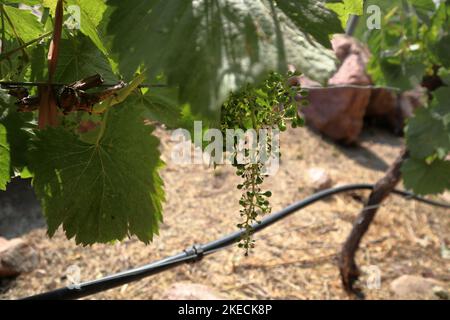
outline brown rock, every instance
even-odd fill
[[[333,49],[338,59],[342,62],[349,56],[353,54],[358,55],[361,57],[363,63],[366,65],[370,57],[370,52],[366,46],[365,46],[356,39],[350,36],[343,34],[337,34],[333,36],[331,41]]]
[[[23,240],[19,238],[8,240],[0,237],[0,277],[4,277],[15,276],[21,273],[25,272],[29,272],[36,268],[38,264],[38,256],[36,251],[28,244]]]
[[[384,88],[373,88],[369,103],[367,107],[366,116],[379,119],[384,119],[387,124],[395,133],[399,134],[403,132],[403,129],[406,119],[412,116],[416,108],[425,105],[426,97],[425,91],[420,88],[404,92],[400,94],[392,90]]]
[[[366,116],[372,118],[384,120],[390,129],[399,134],[403,128],[404,120],[401,113],[399,109],[398,94],[394,91],[383,88],[373,88],[372,92],[366,112]]]
[[[382,116],[393,113],[396,109],[397,99],[397,95],[395,91],[382,88],[373,88],[369,103],[367,107],[366,116]]]
[[[370,55],[367,49],[354,38],[344,35],[335,35],[332,40],[333,48],[342,64],[337,72],[329,81],[329,85],[340,86],[343,87],[325,88],[320,88],[319,84],[303,76],[290,78],[289,83],[292,85],[299,85],[310,88],[308,100],[309,100],[309,106],[301,109],[308,124],[322,133],[334,140],[346,143],[352,143],[356,141],[362,129],[365,112],[370,96],[370,88],[359,88],[351,87],[351,85],[358,85],[362,86],[371,84],[371,80],[365,71],[365,68]]]
[[[404,275],[391,282],[391,290],[395,295],[399,299],[406,299],[410,300],[421,299],[436,299],[440,298],[435,293],[441,292],[445,292],[445,285],[442,283],[434,279],[421,277],[422,276],[408,275]]]
[[[367,88],[341,87],[325,88],[310,89],[308,98],[309,102],[309,106],[301,109],[305,117],[307,124],[313,127],[334,140],[346,143],[352,143],[356,141],[363,127],[363,120],[368,102],[369,102],[371,90]]]
[[[163,295],[163,299],[170,300],[224,300],[225,298],[221,296],[213,289],[205,285],[193,283],[175,283],[168,289],[167,289]]]
[[[367,74],[365,70],[366,65],[365,65],[360,56],[353,54],[346,58],[336,73],[329,79],[328,84],[331,85],[371,85],[371,79]]]
[[[351,54],[352,43],[349,41],[349,37],[340,35],[335,35],[331,41],[332,45],[332,47],[337,57],[341,63]]]
[[[386,123],[395,133],[402,134],[405,120],[411,116],[416,108],[424,104],[425,95],[423,90],[417,89],[406,92],[399,95],[394,91],[382,88],[356,87],[354,86],[369,86],[373,83],[365,70],[370,56],[368,49],[354,38],[344,35],[335,35],[332,40],[332,45],[337,57],[342,63],[339,69],[327,83],[333,88],[322,88],[319,83],[313,81],[303,76],[289,78],[289,85],[299,85],[309,88],[309,107],[300,109],[304,114],[308,124],[333,140],[348,143],[355,143],[363,127],[363,120],[365,116],[382,119],[382,124]],[[299,95],[298,100],[302,99]]]
[[[369,50],[355,39],[345,35],[335,35],[332,40],[332,45],[336,55],[341,62],[341,65],[337,71],[328,82],[329,85],[370,85],[372,82],[369,76],[366,72],[366,66],[370,56]],[[304,76],[300,76],[296,77],[292,77],[288,82],[292,85],[296,85],[300,84],[305,87],[322,87],[319,83]],[[293,71],[295,70],[291,65],[290,70]]]
[[[329,85],[371,85],[372,83],[370,76],[366,73],[366,66],[370,56],[369,50],[356,40],[356,39],[346,35],[335,35],[332,40],[333,49],[337,57],[342,63],[338,70],[328,82]]]

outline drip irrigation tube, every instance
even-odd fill
[[[214,253],[235,243],[242,237],[245,231],[240,230],[218,239],[202,245],[195,245],[175,255],[143,266],[118,273],[99,279],[86,282],[80,284],[75,288],[66,287],[24,298],[26,300],[45,300],[76,299],[81,298],[104,291],[168,270],[184,263],[195,262],[207,255]],[[372,190],[375,185],[369,184],[351,184],[321,191],[289,206],[276,213],[269,215],[260,222],[253,225],[253,233],[258,232],[287,217],[295,212],[323,199],[339,193],[357,190]],[[450,209],[450,205],[427,199],[417,196],[409,192],[399,190],[395,190],[391,193],[410,199],[413,199],[434,206]]]

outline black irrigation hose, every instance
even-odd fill
[[[153,263],[149,264],[133,269],[115,274],[96,280],[81,283],[78,288],[72,288],[67,287],[32,296],[25,298],[27,300],[45,300],[68,299],[77,299],[114,288],[161,272],[170,269],[187,262],[196,262],[206,255],[212,254],[237,242],[245,232],[243,231],[237,231],[224,237],[205,244],[191,247],[178,254]],[[323,199],[339,193],[355,190],[372,190],[375,185],[367,184],[351,184],[321,191],[289,206],[276,213],[270,215],[265,218],[259,223],[253,225],[253,234],[262,230],[297,211]],[[422,198],[406,191],[394,190],[393,193],[403,197],[416,200],[427,204],[444,208],[450,209],[450,205]]]

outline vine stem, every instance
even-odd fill
[[[99,146],[101,140],[105,132],[108,118],[111,107],[107,108],[106,109],[102,119],[99,132],[96,141],[96,146]]]
[[[2,17],[6,18],[6,20],[11,27],[15,36],[16,37],[18,42],[23,46],[24,42],[19,36],[13,23],[12,22],[12,21],[5,10],[3,4],[2,6],[1,4],[0,9],[2,13]],[[24,56],[24,57],[28,57],[24,48],[23,48],[21,49]]]
[[[256,164],[252,164],[251,169],[251,175],[252,175],[251,179],[252,183],[251,184],[252,196],[251,201],[252,199],[251,209],[250,211],[252,214],[255,210],[255,204],[254,202],[256,197],[255,192],[256,192],[256,188],[255,179],[258,174],[259,168],[257,162]],[[251,109],[251,115],[252,125],[253,129],[257,132],[259,131],[259,127],[257,125],[256,117],[255,112],[255,108],[254,103]]]
[[[0,5],[1,7],[0,12],[2,28],[1,41],[1,48],[0,52],[2,56],[5,49],[6,41],[5,28],[5,24],[3,10],[3,4]]]
[[[355,261],[355,256],[362,239],[368,230],[371,223],[375,217],[381,204],[395,188],[401,178],[401,166],[408,157],[409,153],[405,146],[403,147],[398,157],[390,167],[387,172],[375,185],[364,208],[363,208],[354,222],[353,227],[342,248],[339,259],[339,266],[342,283],[347,293],[354,294],[361,298],[365,297],[359,289],[354,288],[354,283],[358,280],[360,273]]]
[[[25,43],[20,46],[13,49],[7,52],[3,53],[3,45],[2,48],[2,52],[0,55],[0,61],[8,58],[13,54],[19,51],[23,50],[29,46],[47,37],[52,35],[52,31],[50,31],[36,38]],[[2,38],[3,38],[3,34],[2,33]],[[3,39],[2,40],[2,45],[3,43]]]

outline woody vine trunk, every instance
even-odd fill
[[[408,153],[407,148],[403,147],[398,157],[390,167],[387,172],[375,185],[366,204],[359,214],[353,225],[352,229],[342,248],[339,259],[339,266],[342,283],[344,288],[348,293],[353,294],[361,298],[365,297],[361,291],[353,286],[358,279],[360,273],[355,261],[355,256],[362,239],[368,230],[370,225],[374,218],[381,204],[389,195],[400,181],[401,177],[401,166],[408,157]]]

